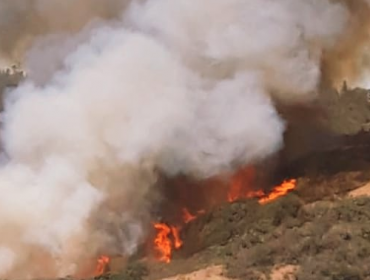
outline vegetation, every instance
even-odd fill
[[[268,275],[276,265],[292,265],[298,268],[297,279],[302,280],[318,279],[323,280],[370,280],[370,198],[343,198],[343,194],[362,185],[370,180],[370,153],[369,146],[358,147],[345,149],[312,154],[300,161],[294,162],[295,168],[291,170],[292,177],[299,178],[298,187],[295,192],[261,207],[256,200],[237,201],[231,204],[227,203],[189,223],[182,231],[184,245],[181,251],[175,252],[173,264],[166,265],[168,271],[174,274],[214,263],[226,264],[228,275],[233,278],[257,280],[266,279],[264,275]],[[322,124],[337,134],[355,134],[362,130],[370,130],[370,113],[366,90],[355,89],[347,92],[328,91],[321,102],[327,110],[327,115]],[[99,276],[95,280],[142,280],[148,276],[149,270],[143,263],[132,263],[121,273]],[[8,87],[16,86],[24,77],[23,72],[14,68],[0,71],[0,95]],[[3,105],[1,100],[0,107],[1,112]]]
[[[298,268],[296,277],[300,280],[320,279],[325,280],[357,280],[370,279],[370,197],[349,198],[332,201],[328,200],[323,200],[312,203],[305,203],[296,193],[292,193],[269,204],[262,206],[254,201],[241,201],[224,205],[210,214],[203,216],[188,227],[185,243],[190,243],[187,253],[196,251],[194,247],[190,248],[192,239],[196,241],[194,231],[206,243],[197,249],[199,253],[186,258],[180,257],[169,265],[164,265],[170,274],[185,273],[194,269],[191,259],[196,258],[200,266],[205,266],[216,263],[226,264],[228,276],[233,278],[262,280],[266,278],[277,265],[292,265]],[[148,269],[142,264],[135,263],[130,265],[122,274],[102,276],[96,280],[138,280],[147,279]],[[161,279],[152,275],[149,279]]]
[[[142,280],[147,274],[148,276],[148,270],[147,268],[144,264],[140,263],[133,263],[128,266],[122,273],[112,274],[113,275],[108,274],[97,277],[93,280]]]
[[[254,271],[268,272],[276,265],[297,265],[299,268],[297,277],[301,280],[320,279],[326,280],[354,279],[370,279],[370,198],[346,199],[335,202],[322,201],[307,205],[297,204],[292,196],[281,199],[263,210],[264,214],[259,222],[249,225],[244,234],[238,239],[237,246],[233,248],[231,257],[228,262],[228,269],[230,276],[243,279]],[[296,205],[291,207],[287,205]]]
[[[15,66],[14,66],[10,69],[0,69],[0,111],[4,110],[3,109],[3,102],[4,102],[3,98],[4,90],[7,88],[12,87],[16,87],[21,81],[24,77],[25,76],[24,72],[20,70]]]

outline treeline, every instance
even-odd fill
[[[18,66],[14,65],[12,67],[4,69],[0,69],[0,111],[4,110],[3,109],[4,96],[4,92],[6,88],[16,87],[21,81],[25,76],[25,75],[24,71],[19,68]]]

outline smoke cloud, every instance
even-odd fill
[[[80,31],[81,28],[91,21],[114,19],[119,17],[122,10],[130,1],[120,0],[69,0],[59,1],[37,0],[3,0],[0,4],[0,53],[4,56],[13,61],[18,62],[22,60],[24,54],[37,37],[42,35],[64,33],[70,35]]]
[[[323,70],[324,82],[339,87],[342,85],[343,80],[346,80],[349,84],[354,85],[361,83],[364,79],[369,80],[363,75],[368,75],[370,66],[368,57],[369,43],[369,32],[370,22],[369,18],[370,10],[370,1],[366,0],[359,1],[341,0],[334,1],[340,3],[349,11],[349,15],[348,23],[346,27],[346,34],[334,48],[324,54],[323,63]]]
[[[0,47],[6,55],[20,49],[28,77],[23,83],[7,95],[1,135],[3,148],[3,156],[0,171],[0,276],[21,278],[63,276],[76,273],[84,259],[96,257],[100,252],[131,255],[145,236],[145,226],[150,217],[153,186],[158,182],[158,171],[170,176],[182,173],[200,178],[205,178],[262,160],[280,149],[283,144],[284,122],[273,105],[277,102],[295,104],[312,100],[322,79],[321,67],[326,55],[338,50],[351,25],[353,11],[341,1],[317,0],[203,0],[164,0],[127,2],[119,1],[13,1],[0,3],[0,29],[10,28],[10,34],[0,33]],[[10,16],[5,21],[1,14]],[[24,44],[27,37],[33,39]]]

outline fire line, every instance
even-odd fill
[[[290,191],[296,188],[296,180],[294,179],[290,179],[292,180],[287,180],[285,181],[280,185],[274,188],[273,191],[266,196],[265,196],[260,199],[259,198],[259,203],[263,205],[276,199],[287,194]]]
[[[158,231],[157,235],[154,241],[155,247],[155,248],[160,256],[159,255],[158,260],[167,263],[169,263],[171,259],[172,247],[171,241],[169,237],[169,236],[171,232],[171,228],[165,224],[163,223],[156,223],[155,225],[154,223],[154,228]]]
[[[173,250],[177,250],[181,248],[183,244],[183,242],[180,237],[180,233],[182,228],[181,226],[174,226],[168,225],[164,223],[155,223],[154,226],[157,232],[156,236],[154,240],[154,247],[158,255],[157,260],[167,263],[171,263],[172,254]],[[291,179],[289,180],[285,180],[282,184],[275,187],[271,192],[267,194],[260,190],[255,191],[251,191],[247,193],[240,193],[237,195],[235,191],[237,188],[231,186],[232,195],[228,194],[227,201],[232,202],[240,198],[258,198],[259,205],[264,205],[270,202],[275,200],[280,197],[285,195],[291,191],[296,188],[296,179]],[[196,215],[191,214],[187,208],[183,208],[182,213],[183,225],[189,223],[194,220],[197,219],[200,214],[204,214],[206,212],[203,210],[198,211]]]

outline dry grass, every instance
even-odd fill
[[[300,208],[297,216],[291,215],[289,220],[287,215],[282,222],[270,232],[260,232],[259,242],[252,244],[246,248],[241,247],[236,250],[233,260],[229,262],[229,272],[231,276],[242,279],[251,267],[267,273],[275,264],[298,265],[297,277],[301,280],[321,279],[334,280],[346,279],[359,280],[370,276],[370,198],[363,197],[356,199],[350,199],[334,202],[328,202],[324,201]],[[248,234],[241,239],[250,239]]]

